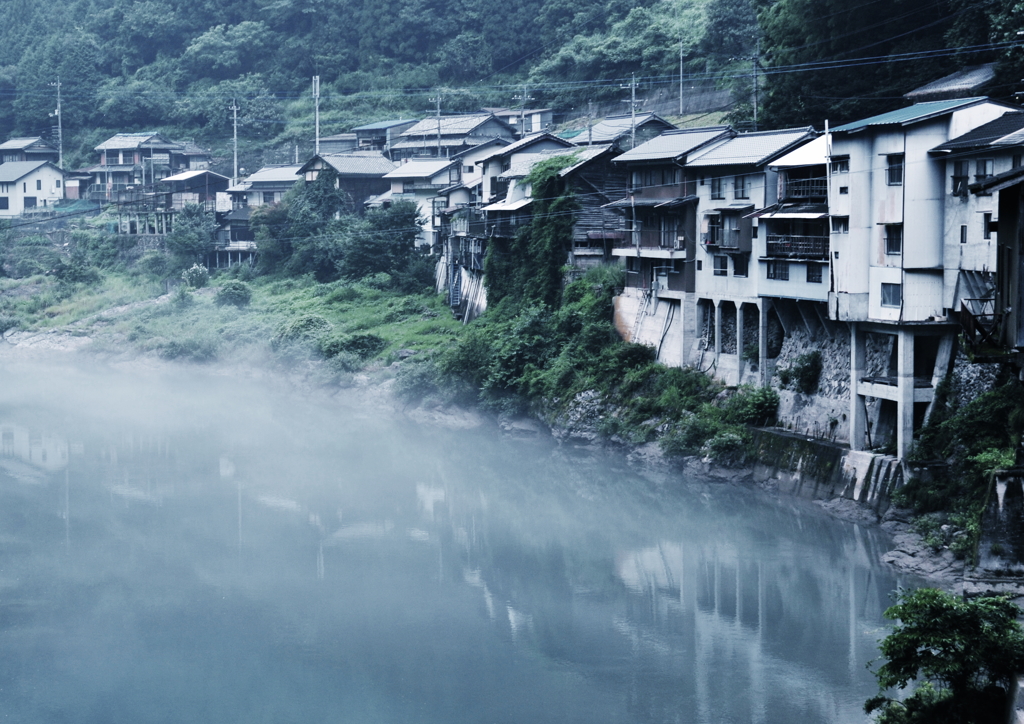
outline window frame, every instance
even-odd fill
[[[710,179],[710,198],[716,200],[724,200],[724,184],[721,176],[712,176]]]
[[[718,276],[724,277],[728,276],[728,256],[721,254],[717,254],[713,256],[713,275],[717,277]]]
[[[902,255],[904,238],[903,229],[903,224],[884,224],[885,250],[885,255]]]
[[[904,182],[905,168],[905,154],[901,153],[897,154],[886,154],[886,182],[888,186],[902,186]]]
[[[747,175],[736,175],[734,179],[734,199],[745,200],[750,198],[749,180]]]
[[[882,282],[880,292],[881,296],[880,303],[882,307],[891,308],[898,308],[902,306],[902,283],[890,283]],[[895,301],[893,297],[894,292],[896,296]]]
[[[814,283],[818,284],[823,283],[823,271],[822,269],[824,265],[816,263],[810,262],[806,264],[806,283]]]
[[[790,265],[788,260],[770,260],[767,262],[766,273],[767,279],[772,280],[785,281],[789,281],[790,277]]]
[[[831,216],[830,232],[834,234],[849,234],[849,216]]]
[[[749,261],[745,255],[737,255],[733,257],[733,272],[732,276],[736,278],[747,278],[749,275]]]

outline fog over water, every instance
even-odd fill
[[[831,519],[805,502],[693,479],[658,486],[628,470],[621,456],[560,448],[548,440],[515,440],[490,427],[466,432],[427,427],[342,396],[320,400],[286,393],[265,380],[239,380],[200,369],[130,370],[2,362],[0,380],[0,720],[15,722],[319,722],[459,724],[573,722],[865,722],[861,704],[876,688],[865,664],[875,657],[890,593],[902,581],[876,561],[886,542],[881,533]]]

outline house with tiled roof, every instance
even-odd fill
[[[174,141],[157,132],[141,132],[137,133],[118,133],[94,148],[99,154],[99,164],[83,170],[91,174],[92,180],[88,195],[92,200],[117,201],[123,192],[138,193],[141,188],[155,189],[156,181],[182,171],[209,168],[209,153],[190,142]]]
[[[59,150],[54,146],[42,138],[38,137],[22,137],[9,139],[0,145],[0,163],[20,161],[35,161],[40,160],[49,161],[55,164],[59,162]]]
[[[665,132],[676,128],[674,125],[654,113],[637,113],[608,116],[594,125],[560,134],[577,145],[614,144],[624,150],[632,148],[656,137]]]
[[[345,153],[331,154],[323,153],[312,158],[299,168],[299,174],[308,182],[314,181],[324,167],[331,167],[337,175],[336,187],[346,192],[351,202],[351,210],[360,214],[364,213],[366,200],[388,190],[392,184],[384,176],[396,168],[396,164],[389,159],[380,151],[353,151]]]
[[[390,146],[390,155],[397,161],[407,160],[416,157],[450,157],[494,138],[501,138],[511,142],[517,138],[516,130],[489,112],[456,116],[442,116],[424,119],[402,132],[401,137]]]
[[[351,129],[356,137],[356,146],[358,150],[367,150],[388,151],[392,144],[398,140],[403,132],[409,129],[417,123],[417,119],[399,119],[376,122],[359,126]]]

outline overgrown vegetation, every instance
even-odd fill
[[[997,724],[1006,720],[1007,699],[1024,660],[1024,632],[1017,620],[1022,610],[1004,597],[984,597],[968,600],[934,589],[924,588],[898,594],[896,604],[885,611],[886,617],[897,622],[892,632],[880,642],[880,652],[886,660],[875,672],[881,691],[879,695],[868,700],[864,706],[867,713],[878,712],[878,724]],[[918,684],[908,697],[890,697],[887,690],[906,688],[912,679]]]
[[[782,388],[788,388],[791,384],[795,390],[805,394],[813,394],[817,391],[821,373],[823,368],[821,353],[816,349],[795,358],[788,368],[780,368],[777,372]]]

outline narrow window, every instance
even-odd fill
[[[881,305],[885,307],[900,307],[902,299],[902,293],[901,284],[881,283]]]
[[[724,199],[723,186],[721,177],[713,177],[711,180],[711,199]]]
[[[749,197],[748,181],[747,176],[740,175],[735,177],[734,194],[736,199],[748,199]]]
[[[61,188],[61,183],[62,183],[60,179],[57,179],[55,182],[56,186],[54,187],[58,188]]]
[[[849,157],[835,157],[831,162],[831,173],[836,174],[849,173]]]
[[[42,183],[41,179],[37,179],[36,182],[36,190],[42,190]]]
[[[886,157],[887,161],[887,185],[902,185],[904,176],[904,154],[891,154]]]
[[[1014,154],[1012,157],[1012,169],[1020,168],[1022,164],[1022,154]]]
[[[994,159],[980,159],[976,161],[976,181],[982,181],[993,175]]]
[[[960,225],[960,244],[967,244],[967,235],[968,229],[967,225]]]
[[[822,283],[822,265],[813,263],[808,263],[806,270],[806,281],[809,283]]]
[[[953,161],[952,184],[951,195],[965,197],[967,194],[968,178],[967,161]]]
[[[841,234],[845,234],[849,233],[849,217],[843,216],[835,216],[831,218],[831,227],[832,233]]]
[[[885,248],[886,254],[893,255],[897,255],[902,253],[903,232],[903,228],[902,224],[885,225]]]
[[[702,271],[702,260],[697,260],[696,263],[696,271]]]
[[[733,277],[748,277],[748,260],[746,256],[733,256]]]
[[[992,239],[991,238],[992,213],[983,213],[983,238],[986,240]]]
[[[728,270],[728,257],[723,255],[717,255],[713,257],[714,265],[714,276],[727,276]]]

